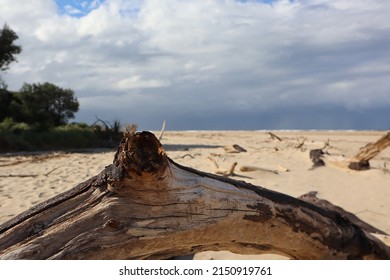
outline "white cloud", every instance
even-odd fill
[[[64,6],[66,13],[67,13],[71,15],[78,15],[83,14],[83,10],[82,12],[81,10],[74,7],[70,5],[65,5],[65,8]]]
[[[169,86],[169,83],[165,81],[156,79],[142,79],[141,76],[133,76],[133,77],[122,79],[118,82],[117,87],[120,89],[127,90],[131,89],[148,88],[156,88]]]
[[[243,3],[231,0],[205,1],[154,0],[136,1],[113,0],[81,2],[80,7],[68,7],[68,14],[59,14],[54,1],[41,0],[27,1],[0,0],[0,18],[9,24],[19,35],[23,51],[18,57],[19,63],[13,64],[4,78],[13,90],[20,88],[23,82],[40,82],[49,81],[75,90],[82,102],[80,118],[86,118],[83,108],[95,108],[103,96],[108,101],[98,105],[101,110],[111,111],[112,103],[116,106],[153,107],[166,114],[183,114],[183,122],[190,118],[196,111],[206,115],[218,112],[265,112],[284,113],[276,110],[280,107],[328,105],[358,110],[390,105],[388,77],[390,73],[390,52],[387,47],[390,43],[390,22],[388,18],[390,2],[361,0],[316,0],[276,1],[271,5],[255,1]],[[89,12],[81,17],[71,17],[84,11]]]

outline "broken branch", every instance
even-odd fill
[[[386,134],[377,141],[373,143],[369,143],[365,146],[361,148],[359,152],[353,157],[348,167],[351,169],[358,170],[365,170],[370,168],[369,161],[370,160],[376,156],[383,150],[389,146],[390,146],[390,132]]]
[[[268,132],[268,133],[270,136],[272,140],[278,139],[276,140],[281,141],[283,140],[278,136],[275,134],[271,132]]]

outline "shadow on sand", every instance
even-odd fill
[[[211,149],[220,148],[224,146],[216,145],[212,145],[194,144],[164,144],[163,147],[165,151],[187,151],[193,149]]]

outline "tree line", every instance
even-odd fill
[[[0,122],[20,123],[27,124],[31,129],[39,131],[45,131],[57,126],[67,124],[70,119],[74,118],[74,113],[78,112],[79,106],[78,100],[71,89],[63,89],[51,83],[46,82],[41,84],[29,84],[25,83],[19,91],[15,92],[8,91],[6,88],[0,89]]]
[[[9,91],[7,86],[0,76],[0,122],[3,128],[23,127],[38,131],[46,131],[58,126],[66,124],[75,117],[75,113],[79,110],[79,103],[72,89],[65,89],[48,82],[31,84],[25,83],[19,91]],[[11,62],[17,62],[16,55],[20,54],[22,50],[21,46],[14,44],[19,36],[5,23],[3,27],[0,31],[0,70],[4,72],[9,69]]]

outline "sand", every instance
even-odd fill
[[[317,191],[319,197],[327,200],[356,215],[364,221],[390,234],[390,147],[370,161],[372,169],[364,171],[354,171],[326,162],[326,166],[312,169],[312,162],[309,157],[310,149],[324,148],[324,143],[329,139],[329,145],[324,149],[331,154],[348,157],[355,155],[361,147],[370,142],[374,142],[384,135],[384,131],[272,131],[283,140],[271,139],[267,131],[167,131],[162,138],[162,142],[169,157],[178,163],[208,172],[214,172],[212,159],[223,169],[229,169],[233,163],[237,162],[234,179],[245,181],[296,197],[311,191]],[[8,155],[0,155],[0,224],[29,208],[86,180],[100,171],[112,162],[115,150],[96,150],[85,152],[66,152]],[[235,257],[225,252],[216,254],[206,252],[194,257],[206,259],[214,258],[223,259]],[[227,153],[223,146],[237,144],[244,148],[247,152]],[[279,174],[260,170],[249,172],[240,171],[241,166],[253,166],[275,171]],[[301,147],[297,148],[301,142]]]

